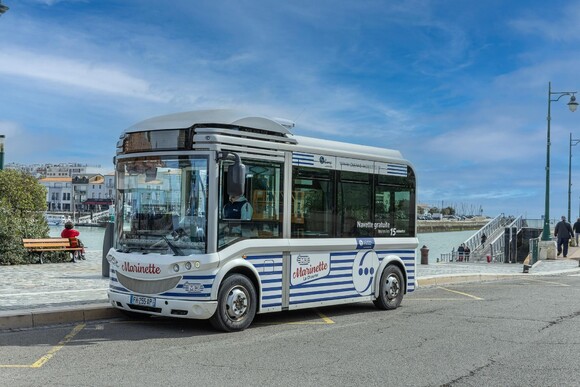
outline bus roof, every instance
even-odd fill
[[[356,157],[356,155],[376,156],[381,158],[385,157],[395,159],[404,159],[400,151],[391,149],[348,143],[301,136],[292,136],[297,141],[297,145],[314,153],[318,153],[325,149],[329,149],[335,152],[339,151],[351,153],[350,157]]]
[[[347,153],[353,158],[356,154],[403,160],[402,154],[396,150],[372,146],[368,146],[301,136],[295,136],[288,130],[294,126],[294,122],[284,119],[249,114],[241,111],[229,109],[215,109],[213,110],[200,110],[177,113],[153,117],[137,123],[126,129],[125,134],[129,133],[154,130],[168,130],[189,128],[195,125],[231,125],[262,130],[275,133],[292,141],[296,141],[295,145],[314,153],[320,152],[322,148]]]
[[[140,122],[128,128],[124,133],[128,133],[153,130],[174,129],[180,129],[189,128],[195,125],[203,124],[208,125],[214,124],[221,125],[233,125],[258,129],[278,133],[284,135],[291,135],[289,128],[294,127],[294,123],[288,120],[273,118],[264,116],[250,115],[240,111],[228,109],[216,109],[214,110],[202,110],[177,113],[154,117]]]

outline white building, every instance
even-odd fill
[[[69,177],[48,177],[39,180],[40,183],[47,188],[46,200],[47,206],[47,210],[53,212],[67,212],[71,211],[72,179]]]
[[[76,174],[71,177],[46,177],[38,181],[47,188],[47,194],[46,199],[48,212],[70,212],[74,214],[86,214],[108,210],[109,205],[113,204],[114,198],[114,173],[110,173],[106,175],[85,173],[83,174]],[[64,173],[55,169],[51,172],[54,174]]]

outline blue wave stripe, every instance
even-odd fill
[[[350,278],[352,277],[352,273],[348,274],[340,274],[330,275],[324,278],[326,279],[343,278]]]
[[[185,275],[184,274],[183,279],[190,280],[213,280],[215,279],[215,275],[192,275]]]
[[[352,270],[352,266],[348,267],[331,267],[331,271],[339,271]]]
[[[298,289],[311,288],[324,287],[333,286],[348,285],[352,285],[352,281],[331,281],[333,282],[321,283],[317,282],[316,284],[310,283],[295,285],[291,285],[290,289]]]
[[[272,277],[273,276],[280,276],[282,275],[282,271],[273,271],[271,272],[260,272],[259,275],[262,276]]]
[[[179,293],[169,292],[167,293],[163,293],[155,297],[167,297],[186,298],[209,298],[211,294],[207,293]]]
[[[271,254],[267,255],[258,255],[246,256],[246,260],[265,259],[282,259],[283,255],[281,254]]]
[[[280,283],[282,282],[282,278],[280,276],[279,278],[267,279],[262,279],[261,277],[261,283],[263,284]]]
[[[279,291],[280,292],[282,291],[282,287],[280,286],[276,287],[271,287],[265,288],[267,287],[262,288],[262,291],[265,292]]]
[[[280,269],[283,265],[282,262],[278,263],[272,262],[268,263],[252,263],[253,266],[257,268],[267,268],[280,267]]]
[[[340,260],[332,259],[330,262],[332,266],[352,266],[354,262],[354,259],[342,260]]]
[[[282,300],[282,299],[281,295],[277,294],[276,295],[270,296],[263,296],[262,299],[262,305],[264,305],[264,301],[269,300]],[[283,301],[280,301],[280,305],[282,302]]]
[[[358,252],[354,252],[350,251],[351,252],[338,252],[330,253],[331,261],[333,257],[338,256],[349,256],[349,255],[353,257],[353,261],[357,253]]]
[[[352,287],[341,289],[321,290],[317,291],[305,292],[301,292],[293,291],[295,292],[290,291],[290,297],[295,297],[299,298],[299,297],[315,295],[326,294],[336,293],[351,292],[355,292],[357,295],[358,293],[355,288],[351,286]]]

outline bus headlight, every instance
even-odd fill
[[[179,272],[180,268],[179,263],[178,265],[177,263],[173,265],[173,268],[174,272]]]
[[[107,257],[106,258],[110,265],[117,267],[118,266],[118,262],[115,257],[111,255],[107,255]]]
[[[185,263],[185,269],[187,270],[191,270],[192,266],[191,261],[190,263],[189,261]]]

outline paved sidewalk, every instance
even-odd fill
[[[87,260],[76,263],[66,263],[38,265],[0,266],[0,329],[20,328],[68,322],[107,318],[118,316],[119,312],[110,306],[107,299],[108,278],[102,277],[102,254],[100,250],[88,250],[86,254]],[[440,263],[425,265],[417,265],[417,281],[419,287],[441,285],[462,282],[487,281],[519,276],[535,276],[568,273],[580,273],[580,267],[576,259],[580,259],[580,248],[571,248],[567,259],[543,260],[535,264],[528,274],[523,273],[523,264],[485,263]]]

